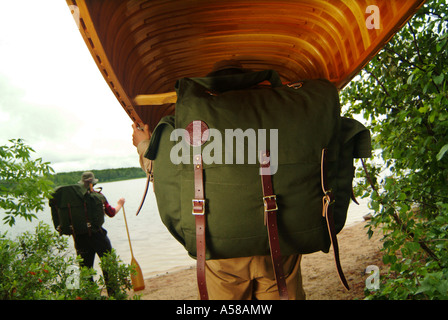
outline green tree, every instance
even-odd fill
[[[8,145],[0,146],[0,208],[5,210],[6,215],[3,220],[5,224],[14,225],[16,217],[22,217],[30,221],[37,216],[34,214],[43,210],[45,202],[51,193],[53,184],[49,177],[53,170],[48,162],[43,162],[41,158],[33,160],[32,157],[34,150],[20,139],[11,139]]]
[[[447,5],[445,0],[433,0],[426,3],[416,15],[385,47],[350,84],[341,94],[347,115],[363,115],[372,133],[376,156],[364,166],[369,178],[358,190],[370,190],[363,195],[372,197],[370,204],[376,214],[370,225],[369,234],[375,227],[381,227],[384,233],[383,260],[391,268],[379,291],[370,293],[369,298],[388,299],[448,299],[448,106],[448,35]]]

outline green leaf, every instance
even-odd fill
[[[438,115],[438,112],[436,111],[432,111],[429,117],[429,119],[430,123],[434,123],[435,120]]]
[[[405,193],[400,193],[398,199],[398,200],[402,201],[406,200],[407,197]]]
[[[448,151],[448,144],[447,144],[443,146],[437,156],[437,161],[440,161]]]
[[[438,76],[433,76],[433,79],[436,85],[440,85],[444,80],[444,75],[443,73]]]
[[[447,41],[446,39],[441,42],[437,43],[436,48],[437,52],[443,51],[442,50],[445,45],[446,45]]]
[[[428,111],[428,107],[427,106],[423,106],[422,108],[421,106],[418,110],[419,112],[423,114],[427,112]]]
[[[418,243],[414,242],[407,242],[405,245],[406,248],[410,250],[410,252],[416,252],[421,249],[420,245]]]

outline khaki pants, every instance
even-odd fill
[[[278,300],[279,296],[271,259],[270,255],[217,260],[208,260],[206,263],[206,279],[208,292],[210,300]],[[300,268],[301,255],[293,255],[283,258],[284,273],[286,278],[286,283],[290,300],[305,300],[305,294],[302,285],[302,280]]]

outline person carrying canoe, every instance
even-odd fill
[[[275,300],[279,299],[279,293],[273,269],[271,256],[254,256],[248,257],[224,259],[206,260],[206,271],[207,287],[209,299],[216,300],[249,300],[253,299],[266,300]],[[305,300],[305,293],[303,289],[300,265],[301,261],[301,255],[297,254],[289,256],[282,257],[289,299],[296,300]],[[141,167],[146,173],[150,173],[150,160],[144,157],[149,146],[150,136],[149,127],[146,123],[143,127],[133,123],[133,143],[137,150]],[[233,60],[224,60],[216,63],[208,77],[226,75],[247,72],[248,70],[244,69],[239,61]]]

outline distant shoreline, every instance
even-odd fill
[[[88,171],[93,172],[95,176],[99,181],[99,183],[113,182],[120,181],[130,180],[142,178],[146,178],[145,172],[139,167],[123,167],[125,168],[105,169],[90,169],[79,171],[62,172],[51,175],[51,179],[55,184],[57,186],[63,185],[74,184],[78,182],[83,172]]]

